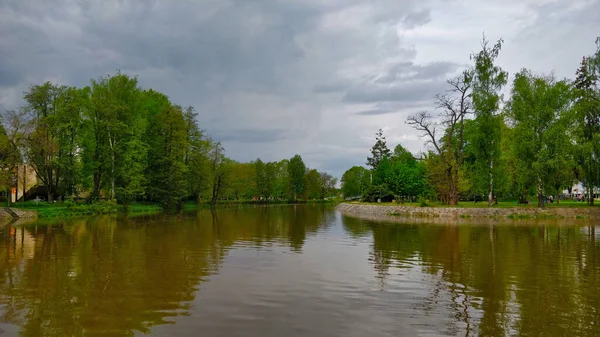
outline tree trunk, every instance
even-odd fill
[[[589,204],[590,206],[594,206],[594,190],[593,186],[590,187],[589,200]]]
[[[27,180],[26,179],[27,177],[26,164],[24,164],[23,179],[23,189],[22,204],[24,204],[25,200],[25,196],[27,191],[26,188],[27,185],[26,184]]]
[[[556,198],[556,203],[558,206],[560,198],[559,192],[560,194],[560,188],[557,188],[556,196],[555,200]]]
[[[51,203],[53,203],[54,199],[54,194],[51,188],[48,188],[47,193],[48,202]]]
[[[18,201],[19,191],[18,192],[19,186],[19,171],[18,164],[15,170],[16,172],[16,179],[15,200],[15,204]]]
[[[544,208],[543,189],[543,185],[542,180],[539,176],[538,179],[538,208]]]
[[[493,170],[493,159],[491,159],[490,162],[490,171],[489,176],[490,178],[489,183],[488,202],[488,207],[491,207],[493,204],[493,189],[494,185]]]

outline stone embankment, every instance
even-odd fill
[[[412,218],[422,218],[446,220],[475,218],[480,219],[589,219],[596,220],[600,219],[600,208],[548,208],[544,209],[532,208],[475,208],[441,207],[393,206],[384,206],[375,204],[371,205],[348,203],[342,203],[336,207],[342,214],[375,219]]]
[[[35,219],[39,216],[38,215],[37,211],[31,210],[26,210],[14,208],[4,207],[0,207],[0,219],[18,219],[22,218],[31,219]]]

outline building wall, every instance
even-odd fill
[[[18,165],[18,173],[17,186],[14,187],[12,191],[11,201],[15,202],[19,199],[28,191],[32,188],[38,185],[38,179],[34,169],[29,165]]]

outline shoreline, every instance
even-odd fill
[[[532,208],[478,208],[444,207],[431,207],[379,205],[371,205],[347,203],[340,203],[335,209],[345,215],[378,220],[420,219],[459,220],[463,221],[467,219],[504,219],[508,220],[523,219],[544,219],[581,220],[600,220],[600,208],[548,208],[544,209]]]

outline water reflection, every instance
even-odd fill
[[[180,216],[96,217],[49,224],[9,225],[0,228],[0,334],[30,336],[132,336],[142,334],[165,336],[235,336],[242,331],[244,336],[524,336],[557,335],[600,336],[600,227],[557,225],[443,225],[378,223],[343,216],[320,206],[246,208],[199,212]]]
[[[257,247],[277,241],[288,245],[295,251],[300,251],[308,234],[317,230],[325,214],[321,208],[311,207],[226,210],[215,212],[205,211],[177,218],[160,216],[135,218],[113,217],[98,217],[67,221],[59,224],[33,225],[22,227],[6,226],[0,230],[0,318],[6,330],[11,330],[6,323],[18,326],[22,336],[81,336],[85,335],[130,336],[136,331],[148,333],[151,326],[172,323],[172,317],[189,314],[191,301],[205,277],[218,271],[228,250],[233,246],[250,241]]]
[[[494,226],[416,225],[383,224],[343,217],[344,227],[354,235],[372,235],[373,239],[371,254],[375,272],[385,282],[394,283],[393,274],[399,270],[415,268],[432,276],[435,285],[423,299],[421,310],[428,314],[441,308],[434,306],[443,304],[452,315],[445,333],[450,334],[492,336],[516,335],[525,336],[554,335],[600,336],[600,262],[600,246],[597,240],[597,229],[594,225],[582,227],[565,225]]]

